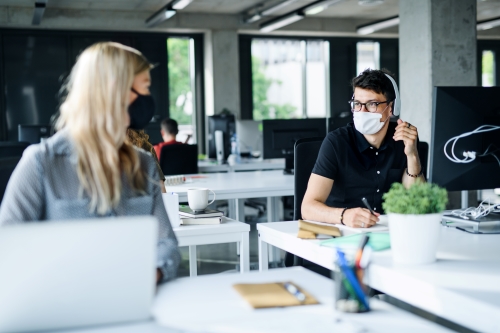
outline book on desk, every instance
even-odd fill
[[[203,225],[220,224],[222,221],[223,214],[221,211],[209,209],[206,209],[202,211],[195,211],[191,210],[188,206],[179,206],[179,215],[181,219],[181,225]]]

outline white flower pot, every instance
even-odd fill
[[[416,215],[398,214],[388,213],[388,219],[392,253],[394,263],[406,265],[415,265],[433,263],[436,259],[436,253],[440,235],[442,213]]]

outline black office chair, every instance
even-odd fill
[[[427,174],[428,156],[429,146],[427,142],[419,142],[417,148],[419,155],[421,166],[422,169],[425,177],[427,180]]]
[[[189,174],[194,174],[198,173],[198,150],[197,145],[179,144],[173,144],[162,147],[159,160],[161,169],[166,176],[170,175]]]
[[[302,219],[301,210],[303,198],[307,189],[308,182],[312,171],[317,159],[321,145],[324,139],[321,137],[315,137],[311,138],[304,138],[296,141],[294,151],[294,166],[295,170],[294,177],[294,220]],[[286,253],[285,258],[285,266],[303,265],[304,263],[301,257],[297,257],[290,253]]]
[[[0,159],[14,157],[21,157],[24,151],[30,144],[29,142],[13,142],[9,141],[7,142],[0,142]]]
[[[2,202],[5,191],[7,185],[11,175],[21,158],[21,155],[16,157],[0,158],[0,203]]]

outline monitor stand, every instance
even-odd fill
[[[497,214],[491,214],[484,217],[476,219],[465,219],[455,215],[447,214],[443,215],[441,224],[448,227],[455,227],[460,230],[476,234],[500,234],[500,216]]]
[[[294,156],[292,153],[291,155],[287,155],[287,157],[285,157],[285,168],[282,172],[286,175],[294,175]]]

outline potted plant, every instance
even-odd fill
[[[394,183],[389,191],[383,195],[383,207],[388,216],[391,245],[393,256],[393,261],[398,264],[427,264],[435,261],[440,232],[442,213],[445,209],[448,199],[446,190],[434,184],[423,182],[417,182],[407,189],[400,183]]]

